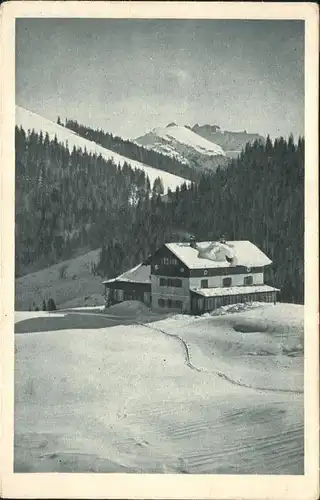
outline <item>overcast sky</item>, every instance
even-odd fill
[[[91,126],[98,127],[121,136],[134,138],[158,126],[164,126],[173,121],[179,124],[219,124],[221,128],[235,131],[244,130],[277,136],[292,133],[296,136],[304,133],[304,26],[302,21],[142,20],[47,19],[19,19],[16,26],[16,103],[55,121],[58,116],[72,118]]]

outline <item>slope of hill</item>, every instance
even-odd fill
[[[109,132],[106,132],[98,128],[95,129],[71,119],[66,118],[64,125],[66,128],[71,130],[80,136],[96,143],[103,147],[121,155],[149,166],[193,181],[197,181],[199,177],[194,169],[180,155],[170,156],[163,154],[163,152],[157,151],[143,147],[133,140],[124,139]],[[59,116],[57,123],[62,124]]]
[[[134,140],[145,147],[170,156],[195,167],[214,168],[219,164],[224,165],[226,162],[226,155],[222,148],[211,141],[205,139],[188,128],[171,123],[166,127],[154,129],[149,133]]]
[[[37,306],[41,311],[43,301],[52,298],[58,308],[73,307],[85,305],[91,306],[103,304],[104,300],[103,295],[102,277],[93,275],[92,270],[92,265],[96,263],[99,255],[99,250],[88,252],[88,253],[82,256],[59,263],[42,270],[28,274],[15,280],[15,310],[20,311],[22,310],[27,311],[30,307],[33,311]]]
[[[58,142],[68,146],[70,151],[75,147],[86,151],[93,154],[100,155],[107,160],[113,159],[113,161],[121,166],[125,163],[129,165],[133,168],[143,170],[149,179],[152,186],[156,178],[160,177],[162,181],[165,191],[169,189],[174,190],[180,185],[189,180],[175,175],[168,172],[162,171],[126,157],[105,148],[76,134],[72,131],[45,118],[19,106],[16,106],[16,125],[24,127],[25,131],[34,129],[35,132],[42,132],[44,134],[48,133],[50,139],[57,137]]]
[[[245,147],[246,143],[252,143],[256,140],[265,140],[262,136],[256,133],[248,133],[245,131],[239,132],[225,131],[221,130],[219,126],[215,125],[201,125],[201,127],[197,124],[189,128],[191,130],[200,136],[210,141],[214,142],[222,148],[228,156],[233,157],[239,154]]]
[[[32,333],[32,324],[37,325],[46,318],[32,318],[35,313],[24,313],[17,325],[24,334],[15,334],[15,435],[14,472],[107,472],[225,474],[304,474],[303,380],[303,306],[279,304],[263,306],[243,313],[210,318],[173,317],[159,322],[108,327],[104,315],[77,313],[55,318],[52,313],[46,322],[61,324],[61,330]],[[252,328],[239,332],[238,325],[248,325]]]
[[[197,152],[211,156],[222,155],[220,156],[225,156],[225,154],[221,147],[205,139],[199,137],[190,130],[185,127],[174,124],[171,124],[164,128],[155,128],[152,132],[155,136],[167,141],[176,141],[180,143],[193,148]]]

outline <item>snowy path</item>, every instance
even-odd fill
[[[264,392],[282,393],[295,394],[303,394],[303,390],[294,390],[277,388],[273,388],[261,387],[242,383],[217,370],[212,370],[210,371],[204,368],[197,367],[191,360],[191,354],[192,346],[183,339],[179,335],[170,333],[160,328],[158,328],[153,325],[151,326],[147,324],[136,322],[136,324],[149,328],[152,330],[160,332],[168,336],[176,339],[181,345],[184,351],[185,359],[185,364],[190,368],[199,372],[217,375],[219,377],[225,380],[233,385],[254,390]]]

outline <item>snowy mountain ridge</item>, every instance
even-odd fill
[[[203,138],[213,142],[221,146],[228,156],[232,157],[233,156],[238,155],[247,143],[252,143],[256,140],[264,141],[264,137],[257,133],[249,133],[245,130],[241,131],[231,131],[222,129],[219,125],[208,125],[210,124],[200,125],[196,124],[192,127],[187,126],[187,128]]]
[[[212,162],[216,167],[217,160],[225,164],[226,156],[225,151],[217,144],[202,137],[185,126],[180,126],[174,123],[170,123],[167,127],[159,127],[155,128],[150,132],[135,139],[135,142],[143,146],[174,158],[186,164],[209,168]]]
[[[125,163],[134,168],[143,170],[148,177],[152,186],[156,178],[160,176],[166,193],[170,188],[173,192],[179,186],[184,183],[191,184],[188,180],[173,174],[149,166],[116,153],[80,136],[72,131],[37,114],[17,105],[16,108],[16,125],[23,127],[25,131],[34,129],[35,132],[48,133],[50,139],[57,137],[58,142],[68,146],[71,151],[73,147],[86,149],[88,153],[100,155],[107,160],[113,159],[114,162],[122,167]]]
[[[218,155],[225,156],[225,154],[222,148],[216,144],[200,136],[187,128],[183,126],[179,126],[175,124],[170,124],[166,128],[158,127],[153,129],[152,133],[165,140],[177,141],[183,144],[185,144],[193,148],[200,153],[205,154],[212,156]]]

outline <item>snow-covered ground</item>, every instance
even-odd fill
[[[79,307],[83,305],[97,306],[104,304],[103,287],[100,276],[94,276],[92,272],[92,265],[97,263],[99,256],[100,250],[94,250],[85,254],[38,271],[30,273],[15,280],[15,306],[16,310],[23,310],[34,309],[36,305],[41,310],[43,300],[48,301],[51,297],[59,308]],[[63,275],[61,269],[64,269]]]
[[[32,321],[42,321],[47,313],[38,313],[42,318],[35,318],[35,313],[18,313],[16,320],[20,326],[29,321],[29,333],[15,335],[16,370],[15,383],[15,470],[39,472],[159,472],[253,474],[303,474],[303,307],[289,304],[257,305],[236,313],[224,310],[224,314],[196,318],[179,315],[142,325],[140,308],[135,315],[131,304],[132,324],[96,328],[95,322],[101,312],[90,315],[79,310],[69,317],[92,318],[92,326],[39,333],[32,333]]]
[[[105,148],[93,142],[83,138],[70,130],[19,106],[16,106],[16,124],[23,127],[25,131],[34,129],[37,132],[48,133],[50,139],[54,139],[56,134],[58,142],[65,144],[68,142],[68,146],[71,151],[73,147],[86,149],[88,153],[100,155],[107,160],[113,159],[115,163],[122,166],[125,162],[133,168],[137,168],[145,171],[145,173],[149,178],[151,185],[153,185],[155,179],[159,176],[162,180],[165,191],[167,192],[169,188],[173,191],[179,186],[185,182],[190,185],[190,181],[175,175],[149,166],[137,161],[125,157],[119,154]]]

